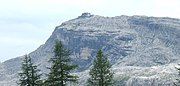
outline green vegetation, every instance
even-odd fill
[[[55,57],[51,58],[50,61],[51,63],[52,61],[52,65],[50,69],[49,67],[50,71],[50,74],[49,72],[48,77],[46,81],[45,80],[45,85],[50,86],[66,86],[67,84],[67,82],[77,82],[78,77],[74,75],[70,74],[72,70],[76,69],[77,67],[77,65],[75,65],[71,64],[70,54],[69,50],[68,50],[65,48],[64,47],[60,41],[57,41],[55,45],[54,51]]]
[[[99,50],[97,54],[96,59],[94,61],[93,66],[89,73],[90,77],[88,80],[88,86],[111,86],[113,83],[113,74],[110,69],[111,67],[110,62],[109,62],[107,57],[104,56],[102,50]]]
[[[48,61],[51,62],[51,67],[47,69],[51,70],[50,71],[47,75],[47,77],[45,81],[41,80],[41,75],[43,74],[39,74],[40,70],[37,69],[37,66],[32,63],[31,58],[30,56],[26,55],[22,63],[22,71],[23,72],[19,73],[20,78],[18,84],[21,86],[66,86],[70,84],[76,85],[74,84],[76,84],[78,80],[78,76],[72,74],[72,71],[76,69],[79,66],[72,64],[70,56],[70,51],[63,46],[61,42],[62,41],[57,41],[54,47],[54,57],[53,57]],[[92,68],[89,73],[90,77],[87,84],[89,86],[112,86],[114,82],[113,79],[113,74],[114,74],[111,70],[111,65],[107,57],[104,56],[102,50],[99,50],[93,64]]]
[[[42,75],[37,73],[41,70],[37,69],[37,66],[35,65],[33,65],[32,61],[30,56],[25,55],[25,57],[22,63],[22,67],[21,68],[22,72],[20,73],[19,74],[20,79],[19,80],[18,84],[21,86],[42,86],[42,80],[40,80],[41,76]]]
[[[177,78],[175,83],[173,84],[176,86],[180,86],[180,66],[179,68],[177,66],[176,68],[178,72],[178,78]],[[180,63],[179,65],[178,63],[179,67],[180,65]]]

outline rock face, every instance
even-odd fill
[[[73,63],[79,65],[79,69],[76,70],[75,73],[80,76],[80,83],[77,85],[83,85],[88,76],[88,72],[87,72],[90,67],[98,49],[102,49],[109,59],[113,65],[113,70],[117,76],[115,78],[117,86],[125,86],[123,85],[132,86],[165,86],[163,85],[171,86],[174,79],[173,76],[177,74],[175,71],[174,67],[180,60],[180,19],[167,18],[163,17],[162,18],[141,16],[126,16],[108,17],[104,17],[87,13],[83,13],[82,15],[75,19],[70,20],[61,24],[61,25],[56,27],[54,31],[46,43],[41,46],[36,50],[29,54],[33,60],[36,64],[40,64],[39,68],[46,73],[49,71],[45,68],[50,65],[47,61],[53,56],[53,48],[55,40],[61,40],[64,45],[72,51],[71,58],[73,59]],[[17,74],[20,70],[20,63],[23,57],[19,57],[4,62],[0,64],[0,86],[16,86]],[[81,76],[85,74],[87,76]],[[171,77],[171,79],[167,78]],[[166,74],[166,76],[163,75]]]

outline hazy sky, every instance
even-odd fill
[[[4,61],[8,59],[27,54],[33,51],[46,41],[53,31],[55,26],[59,25],[64,21],[66,21],[70,19],[75,18],[80,15],[84,12],[89,12],[93,14],[105,16],[135,15],[141,15],[167,17],[180,18],[180,0],[0,0],[0,62]]]

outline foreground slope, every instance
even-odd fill
[[[118,77],[115,77],[117,81],[116,83],[119,84],[131,86],[135,86],[144,85],[148,86],[157,85],[172,85],[173,77],[173,76],[177,74],[174,69],[174,67],[180,60],[180,19],[166,18],[149,17],[143,16],[126,16],[108,17],[104,17],[96,15],[92,15],[88,13],[85,13],[77,18],[63,23],[59,26],[57,26],[52,34],[45,44],[41,46],[33,52],[29,54],[33,59],[36,64],[40,64],[40,68],[44,73],[49,71],[45,68],[50,65],[47,61],[53,56],[53,49],[54,43],[57,39],[62,41],[64,45],[72,51],[72,58],[74,63],[79,65],[79,69],[75,71],[79,75],[87,75],[87,72],[92,63],[98,49],[102,49],[112,63],[113,65],[113,69]],[[0,65],[0,85],[9,86],[15,85],[16,86],[17,74],[20,69],[20,63],[23,58],[19,57],[6,61]],[[88,76],[82,76],[79,82],[83,82]],[[168,75],[164,78],[163,74]],[[117,78],[121,76],[126,78]],[[158,77],[159,82],[155,79]],[[170,76],[172,79],[169,79]]]

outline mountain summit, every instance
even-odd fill
[[[88,18],[94,16],[90,13],[82,13],[82,15],[77,18]]]
[[[68,21],[63,23],[59,26],[57,26],[52,34],[45,44],[41,45],[38,49],[29,54],[32,58],[32,59],[36,64],[40,64],[40,68],[43,72],[47,73],[49,71],[45,68],[50,65],[48,62],[49,58],[53,57],[53,48],[56,39],[61,40],[64,45],[72,51],[71,57],[75,64],[79,65],[79,69],[74,72],[80,76],[79,86],[83,86],[88,76],[88,71],[92,64],[94,58],[98,49],[102,49],[108,58],[111,62],[113,66],[113,70],[115,73],[116,86],[121,86],[169,86],[173,85],[174,76],[178,73],[176,73],[174,67],[180,60],[180,19],[169,18],[163,17],[157,17],[135,16],[126,16],[106,17],[95,15],[88,13],[84,13],[77,18]],[[0,66],[0,86],[16,86],[17,74],[20,70],[20,64],[23,57],[19,57],[3,62]]]

